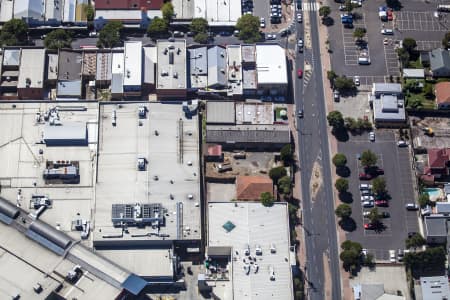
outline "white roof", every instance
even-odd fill
[[[123,74],[124,70],[124,53],[122,52],[114,52],[112,56],[112,74]]]
[[[232,275],[234,299],[293,299],[293,293],[290,256],[289,229],[287,207],[286,203],[276,203],[271,207],[264,207],[261,203],[239,202],[228,202],[224,203],[210,203],[208,210],[209,217],[208,224],[208,247],[232,247]],[[244,271],[244,249],[249,245],[251,257],[256,257],[259,270],[255,273],[253,267],[248,276]],[[223,227],[229,221],[235,226],[232,230],[228,231]],[[254,255],[257,244],[262,248],[262,255]],[[275,274],[275,280],[270,280],[269,270],[272,268]],[[275,254],[270,252],[271,244],[276,248]]]
[[[43,15],[45,10],[44,7],[44,2],[33,0],[15,0],[14,3],[14,18],[20,18],[24,17],[27,18],[32,18],[36,19],[43,20],[43,18],[42,13]]]
[[[64,3],[63,21],[66,22],[75,22],[76,4],[76,0],[65,0]]]
[[[195,0],[194,17],[197,18],[205,18],[211,26],[218,25],[235,25],[239,17],[241,17],[241,2],[238,0],[211,1],[206,0]]]
[[[25,88],[26,86],[27,79],[29,79],[30,83],[29,87],[34,88],[42,88],[44,79],[45,55],[45,49],[22,49],[20,68],[19,69],[18,88]]]
[[[278,45],[267,44],[265,45],[256,45],[256,60],[258,79],[258,84],[287,84],[288,82],[287,76],[286,55],[284,49]]]
[[[142,41],[132,41],[130,42],[125,42],[124,59],[125,57],[124,64],[125,69],[123,82],[124,86],[134,86],[141,85],[142,81]]]
[[[141,20],[142,18],[142,14],[141,10],[96,10],[95,13],[95,19],[116,20]]]
[[[12,19],[13,17],[13,1],[1,1],[0,8],[0,22],[6,22]]]

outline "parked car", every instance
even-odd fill
[[[297,13],[297,21],[298,23],[302,23],[302,14],[301,13]]]
[[[408,232],[408,238],[410,238],[417,234],[417,232]]]
[[[410,210],[414,211],[419,209],[419,206],[417,204],[413,203],[407,203],[405,206],[407,210]]]
[[[380,168],[375,166],[375,167],[364,168],[365,173],[369,174],[374,177],[378,176],[379,175],[384,175],[384,169]]]
[[[355,7],[361,7],[362,5],[362,1],[360,0],[351,0],[351,4]]]
[[[339,5],[339,10],[341,11],[345,11],[346,10],[346,6],[344,5]]]
[[[381,32],[381,34],[386,35],[393,35],[394,33],[393,29],[382,29]]]
[[[388,212],[381,212],[380,215],[382,218],[389,218],[390,217],[390,213]]]
[[[276,34],[266,34],[265,39],[268,40],[275,40],[276,38]]]
[[[388,201],[386,200],[375,200],[375,205],[379,207],[388,207],[389,205]]]
[[[262,16],[260,19],[260,26],[261,28],[265,28],[266,27],[265,22],[265,20]]]
[[[404,257],[404,250],[400,249],[399,249],[397,253],[397,258],[398,262],[402,262]]]
[[[174,31],[173,34],[174,37],[184,37],[184,32],[176,31]]]
[[[362,190],[361,193],[362,196],[373,196],[372,193],[372,191],[370,190]]]
[[[89,33],[89,37],[97,37],[98,36],[98,32],[94,31],[90,32]]]
[[[302,69],[298,69],[297,72],[297,74],[298,78],[302,78],[303,73]]]
[[[361,183],[360,186],[360,190],[370,190],[372,189],[372,185],[370,184],[365,183]]]
[[[362,206],[365,208],[373,208],[374,206],[374,201],[364,201],[363,203],[362,201]]]
[[[387,14],[387,19],[390,21],[394,20],[393,19],[393,13],[391,9],[388,9]]]
[[[400,140],[397,142],[398,147],[407,147],[408,145],[408,143],[406,141]]]
[[[362,180],[370,180],[372,179],[372,175],[371,175],[367,173],[360,173],[359,175],[359,179]]]
[[[395,263],[396,261],[396,255],[395,250],[389,250],[389,258],[390,262]]]
[[[339,102],[340,98],[340,94],[338,90],[334,90],[333,93],[333,98],[335,102]]]
[[[376,225],[372,223],[365,223],[364,225],[364,229],[369,230],[371,230],[376,229]]]
[[[354,82],[356,86],[359,86],[360,84],[360,77],[358,76],[354,76]]]
[[[189,31],[185,34],[189,37],[191,37],[195,36],[195,32]]]
[[[361,201],[373,201],[374,199],[374,197],[370,195],[362,195],[361,197]]]
[[[375,142],[375,134],[372,130],[370,133],[369,131],[369,139],[371,142]]]

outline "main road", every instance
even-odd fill
[[[296,108],[304,110],[304,119],[298,119],[297,125],[299,146],[299,159],[302,187],[302,225],[304,230],[306,253],[306,263],[303,267],[306,281],[305,286],[307,295],[309,299],[319,300],[330,299],[334,300],[342,298],[337,239],[332,183],[327,125],[321,60],[320,53],[318,22],[317,12],[313,9],[305,10],[303,14],[309,14],[309,30],[311,38],[310,47],[306,47],[302,56],[297,50],[296,69],[303,68],[304,60],[311,65],[312,71],[311,76],[304,86],[304,80],[294,79],[295,99]],[[302,24],[298,24],[296,32],[298,38],[303,37]],[[315,8],[315,1],[309,0],[308,4],[304,3],[303,7]],[[312,190],[313,179],[317,174],[317,178],[313,180],[318,183],[317,191]]]

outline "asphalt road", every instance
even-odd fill
[[[303,268],[306,272],[306,291],[309,299],[325,300],[324,260],[328,262],[331,275],[332,295],[327,299],[341,299],[341,288],[339,262],[335,220],[328,140],[326,118],[325,101],[323,87],[322,68],[319,49],[318,22],[315,11],[305,11],[304,14],[309,13],[310,17],[312,44],[312,49],[305,49],[304,55],[297,56],[296,67],[303,68],[304,59],[311,63],[313,70],[311,78],[303,91],[303,83],[295,83],[295,98],[296,108],[304,108],[304,118],[299,120],[298,124],[299,156],[301,172],[302,190],[303,224],[305,234],[306,252],[306,264]],[[310,187],[310,182],[313,171],[313,166],[315,162],[321,165],[323,183],[315,198],[311,200]],[[303,36],[301,25],[297,25],[297,35]]]

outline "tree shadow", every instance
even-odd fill
[[[356,230],[356,223],[353,218],[350,217],[346,218],[340,219],[338,223],[344,231],[351,232],[352,232]]]
[[[349,140],[349,136],[347,130],[344,128],[334,129],[333,127],[332,133],[339,142],[345,142]]]
[[[335,23],[333,18],[329,16],[326,16],[328,17],[322,19],[322,24],[326,26],[331,26],[335,24],[333,23]]]
[[[338,194],[340,200],[345,203],[349,204],[353,202],[353,197],[352,193],[348,192],[341,192],[340,194],[339,192],[339,196]]]
[[[380,221],[376,226],[374,230],[377,233],[381,233],[387,229],[386,225],[382,222]]]
[[[404,7],[403,6],[399,0],[387,0],[386,2],[388,7],[393,9],[393,10],[397,11],[402,10],[400,9]]]
[[[340,177],[344,177],[345,178],[350,176],[351,174],[351,169],[346,166],[342,167],[336,168],[336,174],[340,176]]]

